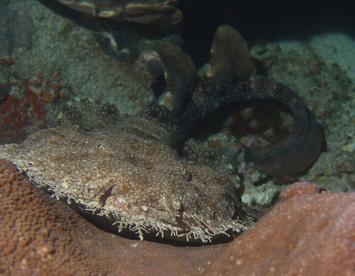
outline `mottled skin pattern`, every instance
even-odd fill
[[[166,70],[167,89],[173,98],[171,105],[167,107],[157,105],[142,116],[125,119],[113,128],[86,132],[75,129],[57,128],[41,130],[29,136],[22,145],[11,144],[0,146],[0,158],[9,159],[36,184],[52,192],[56,197],[65,199],[76,206],[82,212],[89,212],[99,217],[104,217],[115,226],[115,231],[127,230],[137,234],[142,239],[156,235],[160,237],[187,242],[213,242],[223,237],[232,238],[252,224],[253,219],[248,210],[241,202],[241,196],[231,175],[219,172],[206,165],[196,164],[178,155],[174,148],[185,141],[189,133],[206,114],[229,103],[253,100],[272,100],[287,107],[295,120],[295,130],[277,145],[261,149],[248,149],[247,154],[263,172],[275,175],[295,173],[314,162],[321,152],[323,135],[313,116],[298,96],[283,85],[271,81],[251,78],[255,71],[255,66],[249,56],[245,41],[235,30],[227,26],[221,26],[216,32],[212,49],[211,67],[206,76],[199,80],[195,74],[196,70],[190,57],[177,47],[162,42],[156,46]]]
[[[58,198],[64,199],[84,214],[93,213],[100,217],[95,222],[115,224],[109,229],[116,233],[126,229],[138,235],[140,239],[153,237],[188,242],[211,242],[221,238],[232,238],[251,224],[252,219],[245,210],[240,198],[240,194],[230,176],[219,173],[208,166],[193,163],[178,156],[176,152],[160,140],[165,138],[165,129],[161,129],[162,137],[151,137],[150,130],[157,134],[159,123],[152,126],[152,122],[142,118],[130,118],[113,128],[87,132],[76,129],[56,128],[41,130],[29,136],[23,144],[9,144],[0,147],[0,157],[10,160],[36,184],[48,190]]]
[[[210,70],[199,81],[194,73],[196,70],[190,57],[180,49],[172,45],[165,43],[158,44],[157,49],[166,70],[167,88],[174,99],[167,116],[164,110],[156,112],[163,113],[162,117],[166,117],[167,124],[173,125],[177,142],[183,141],[207,114],[228,104],[252,101],[271,101],[287,109],[293,117],[295,125],[292,131],[278,143],[267,147],[259,148],[246,148],[246,159],[254,162],[257,169],[270,176],[281,176],[297,174],[305,170],[315,162],[325,147],[325,140],[322,129],[316,121],[314,116],[299,96],[284,85],[261,77],[256,74],[256,67],[252,59],[249,55],[247,46],[240,34],[229,26],[220,26],[216,32],[211,51]],[[185,72],[189,72],[188,77]]]
[[[146,1],[142,0],[55,0],[58,2],[72,9],[87,15],[102,18],[110,19],[116,21],[121,21],[132,22],[142,24],[158,23],[161,24],[171,24],[173,25],[182,20],[182,13],[173,5],[175,1],[171,0],[167,1],[157,0],[150,0]]]

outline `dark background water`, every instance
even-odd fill
[[[209,47],[204,47],[205,44],[209,45],[216,27],[222,24],[229,24],[238,30],[251,44],[265,40],[295,39],[300,40],[306,39],[313,34],[327,32],[344,32],[351,36],[355,39],[355,1],[332,1],[310,0],[289,1],[277,0],[256,0],[234,1],[196,0],[182,0],[180,6],[184,15],[184,19],[182,23],[182,33],[185,40],[191,42],[186,44],[186,49],[196,57],[200,56],[202,61],[201,48],[209,52]],[[208,52],[203,54],[207,56]]]

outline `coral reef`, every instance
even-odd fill
[[[0,143],[6,143],[15,141],[21,139],[32,130],[46,125],[46,119],[48,110],[56,99],[63,98],[68,94],[68,92],[59,75],[55,74],[48,78],[44,78],[42,74],[37,74],[36,76],[30,79],[14,79],[9,83],[7,84],[9,92],[8,94],[0,105],[0,128],[1,136]]]
[[[85,232],[82,219],[76,214],[71,212],[59,202],[40,191],[32,187],[31,183],[22,175],[18,173],[11,163],[7,161],[0,160],[0,195],[1,199],[0,218],[1,227],[0,236],[0,273],[6,275],[16,275],[33,274],[42,275],[55,272],[70,275],[78,273],[83,274],[97,272],[104,268],[102,266],[92,265],[90,254],[83,249],[77,239],[78,235],[83,235]]]
[[[42,72],[44,79],[48,79],[57,71],[71,92],[70,97],[90,98],[103,104],[107,103],[113,105],[123,114],[134,114],[147,107],[154,97],[150,86],[151,78],[147,72],[140,67],[135,66],[114,58],[105,52],[98,41],[96,31],[85,28],[76,24],[71,20],[56,14],[36,0],[15,0],[10,2],[6,1],[1,8],[1,20],[0,39],[6,43],[0,43],[0,58],[8,56],[15,62],[9,69],[3,81],[1,76],[4,71],[0,70],[0,82],[11,82],[11,78],[22,79],[30,79]],[[1,52],[4,47],[4,53]]]
[[[235,203],[242,207],[239,194],[243,191],[242,202],[254,207],[271,206],[280,192],[281,202],[249,231],[230,243],[201,247],[179,247],[125,239],[100,231],[59,201],[53,200],[36,188],[8,162],[0,160],[0,195],[1,201],[0,220],[3,230],[0,237],[0,274],[47,274],[55,272],[66,274],[189,274],[235,274],[235,270],[247,274],[292,274],[351,275],[355,272],[354,255],[354,193],[324,193],[324,189],[307,182],[298,183],[285,190],[282,184],[305,180],[311,180],[332,191],[347,191],[355,188],[354,167],[354,83],[353,40],[345,33],[327,33],[325,28],[320,35],[313,35],[301,41],[280,41],[272,43],[263,41],[267,36],[258,37],[252,53],[264,62],[270,77],[284,84],[279,92],[293,90],[308,103],[300,120],[288,103],[278,100],[295,118],[301,134],[296,143],[294,137],[285,144],[300,153],[308,151],[303,143],[310,138],[317,140],[322,136],[313,113],[322,126],[327,139],[328,149],[314,166],[302,176],[267,178],[244,160],[242,146],[260,146],[265,140],[239,136],[257,128],[266,139],[266,150],[275,150],[277,133],[268,141],[270,131],[283,133],[293,131],[288,121],[292,116],[270,114],[270,108],[245,110],[234,114],[238,121],[229,125],[234,127],[232,134],[225,129],[202,142],[193,136],[184,145],[184,154],[199,164],[212,165],[218,172],[206,169],[214,175],[224,175],[223,185],[238,187],[238,194],[233,191]],[[122,57],[136,58],[139,50],[137,46],[132,50],[132,41],[123,28],[115,33],[106,33],[106,29],[85,29],[54,13],[37,3],[64,4],[80,11],[84,21],[94,24],[104,22],[117,28],[124,21],[135,21],[145,28],[150,24],[176,24],[182,17],[174,6],[175,1],[152,0],[153,5],[137,1],[118,11],[122,1],[98,0],[80,1],[15,0],[0,2],[0,144],[17,141],[34,128],[60,124],[70,125],[69,131],[84,140],[86,135],[108,141],[112,133],[107,130],[89,132],[81,131],[105,127],[117,121],[120,113],[137,114],[152,101],[151,78],[146,73],[146,61],[129,64],[122,63]],[[200,121],[200,117],[207,115],[221,103],[246,101],[243,95],[237,99],[218,93],[221,85],[229,82],[229,72],[234,70],[240,83],[255,73],[255,65],[249,57],[246,43],[238,34],[230,36],[229,29],[223,29],[228,35],[216,34],[212,50],[211,67],[205,66],[198,72],[191,61],[179,50],[163,42],[157,47],[167,73],[167,88],[160,101],[161,106],[148,115],[158,116],[163,122],[138,118],[120,121],[116,130],[123,130],[123,138],[135,138],[139,147],[148,141],[148,145],[163,142],[161,146],[175,158],[180,159],[166,144],[184,143]],[[192,43],[183,32],[184,49],[189,53],[206,51],[215,22],[202,11],[205,34],[197,36],[201,43]],[[245,16],[245,9],[240,9],[236,18],[234,8],[223,15],[223,25],[231,17],[240,19],[230,21],[250,40],[253,26],[239,23],[247,17],[251,23],[260,13],[271,15],[262,8],[257,12],[251,3],[254,16]],[[115,187],[95,192],[89,188],[82,193],[91,196],[102,205],[108,205]],[[62,84],[51,78],[52,72],[59,72],[70,88],[70,99],[55,101],[62,96]],[[317,157],[322,148],[319,142],[312,157],[298,156],[297,169],[308,167]],[[126,155],[130,168],[140,167],[151,169],[148,163],[130,152]],[[187,186],[199,175],[186,170],[175,175]],[[251,81],[251,94],[258,84],[262,83],[272,90],[279,84],[258,77]],[[99,39],[104,37],[116,52],[111,57]],[[65,199],[86,216],[83,206],[77,206],[67,195],[68,190],[66,186]],[[23,163],[31,166],[27,157],[36,152],[27,148]],[[290,24],[275,22],[293,36]],[[288,162],[292,154],[282,149],[281,154]],[[287,163],[274,158],[275,163],[265,161],[267,166]],[[236,59],[221,55],[221,48],[228,51]],[[195,61],[207,60],[205,55],[193,55]],[[42,82],[36,77],[40,71],[45,71]],[[248,116],[251,121],[240,121],[240,114]],[[175,191],[166,191],[174,203]],[[237,174],[229,178],[232,164]],[[204,68],[209,68],[202,80],[195,76],[204,74]],[[190,161],[178,160],[179,164],[191,165]],[[218,210],[228,211],[228,206],[217,206]],[[184,24],[195,33],[197,27]],[[306,26],[305,18],[296,16],[303,19],[299,26]],[[209,9],[195,1],[201,10]],[[301,129],[311,130],[308,137]],[[187,1],[185,10],[190,9],[191,2]],[[73,129],[72,124],[80,126],[81,130]],[[145,202],[140,202],[139,207],[146,208]],[[243,85],[236,85],[233,94]],[[112,15],[112,20],[101,18]],[[326,22],[332,22],[327,13]],[[239,211],[249,212],[243,206]],[[52,142],[58,142],[59,137],[55,137]],[[290,171],[282,168],[282,174]],[[235,40],[239,50],[235,51]],[[58,128],[61,134],[65,128]]]
[[[231,243],[199,247],[180,247],[144,241],[134,241],[107,233],[93,226],[63,203],[52,199],[46,194],[33,186],[9,161],[0,160],[0,195],[1,199],[0,220],[2,227],[0,234],[0,273],[7,275],[26,275],[30,274],[43,275],[52,273],[70,275],[120,274],[129,275],[144,275],[148,274],[161,275],[214,275],[219,274],[234,275],[237,271],[242,274],[283,275],[299,274],[326,275],[353,275],[355,268],[355,253],[352,245],[355,241],[355,228],[353,218],[355,214],[355,197],[353,193],[302,193],[306,184],[289,187],[298,191],[284,197],[282,202],[276,205],[274,209],[266,215],[250,230]]]

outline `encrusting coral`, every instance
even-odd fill
[[[233,275],[236,271],[241,275],[354,275],[355,271],[355,193],[334,193],[322,192],[315,184],[304,182],[292,184],[280,194],[281,201],[270,212],[259,220],[257,224],[231,245],[226,251],[220,262],[216,261],[211,274]]]
[[[2,160],[0,162],[0,196],[1,200],[0,217],[0,223],[1,227],[0,236],[0,274],[5,275],[17,275],[32,274],[43,275],[46,273],[63,273],[67,275],[73,273],[87,273],[95,271],[95,267],[90,265],[90,257],[86,252],[82,250],[76,240],[77,235],[83,233],[83,229],[77,221],[78,217],[75,213],[67,212],[65,207],[58,201],[49,197],[43,192],[33,188],[31,184],[23,175],[19,174],[11,162]]]
[[[211,67],[207,75],[198,81],[193,63],[189,56],[176,47],[162,42],[156,46],[166,70],[168,92],[172,94],[173,99],[171,107],[157,106],[151,109],[145,116],[128,118],[119,123],[117,127],[87,132],[75,129],[57,128],[42,130],[30,135],[22,145],[8,144],[0,147],[0,157],[10,160],[35,183],[53,193],[58,198],[64,199],[85,214],[89,213],[113,223],[115,231],[129,230],[135,233],[142,239],[154,236],[188,242],[210,242],[224,237],[232,238],[249,226],[254,221],[241,201],[237,185],[229,176],[217,171],[206,165],[196,164],[181,157],[171,148],[184,142],[189,133],[206,114],[224,105],[237,102],[255,100],[272,100],[284,106],[288,107],[295,120],[295,130],[276,145],[260,149],[249,149],[248,153],[259,168],[271,174],[294,173],[306,168],[318,158],[323,146],[323,136],[319,125],[298,96],[283,85],[259,78],[251,78],[255,68],[245,42],[237,31],[227,26],[220,26],[216,32],[212,48]]]
[[[355,250],[353,246],[355,242],[355,227],[353,219],[355,215],[355,193],[319,193],[315,186],[304,183],[290,186],[280,202],[252,228],[231,243],[197,247],[178,247],[165,244],[131,240],[105,232],[95,227],[61,202],[53,199],[30,183],[27,178],[19,173],[14,165],[5,160],[0,160],[0,196],[1,200],[0,217],[1,228],[0,235],[0,274],[9,275],[46,275],[51,274],[76,275],[103,275],[112,274],[135,275],[220,275],[235,275],[237,270],[239,274],[248,275],[256,274],[265,275],[352,275],[355,270]]]

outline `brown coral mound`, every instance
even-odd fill
[[[18,173],[13,165],[7,161],[0,161],[0,196],[1,200],[0,217],[0,274],[9,275],[44,275],[49,273],[68,275],[113,275],[194,275],[198,274],[223,275],[353,275],[355,271],[355,194],[349,193],[309,193],[313,188],[304,183],[289,187],[298,191],[284,193],[283,200],[268,214],[261,219],[255,226],[232,243],[197,247],[176,247],[171,245],[125,239],[99,230],[85,220],[61,202],[50,199],[47,195],[33,187],[27,179]]]
[[[238,275],[355,275],[355,193],[319,193],[312,183],[301,182],[292,185],[281,194],[283,200],[278,204],[251,229],[234,242],[225,252],[220,261],[215,263],[212,272],[231,275],[238,271]]]
[[[33,188],[27,179],[18,173],[10,162],[4,161],[0,161],[0,196],[1,200],[0,217],[0,223],[1,227],[0,236],[0,274],[9,275],[37,274],[55,271],[64,274],[80,272],[82,273],[95,271],[95,267],[89,265],[90,259],[86,252],[82,250],[76,240],[76,236],[82,229],[80,221],[76,215],[66,210],[60,202],[51,199],[41,192]]]

